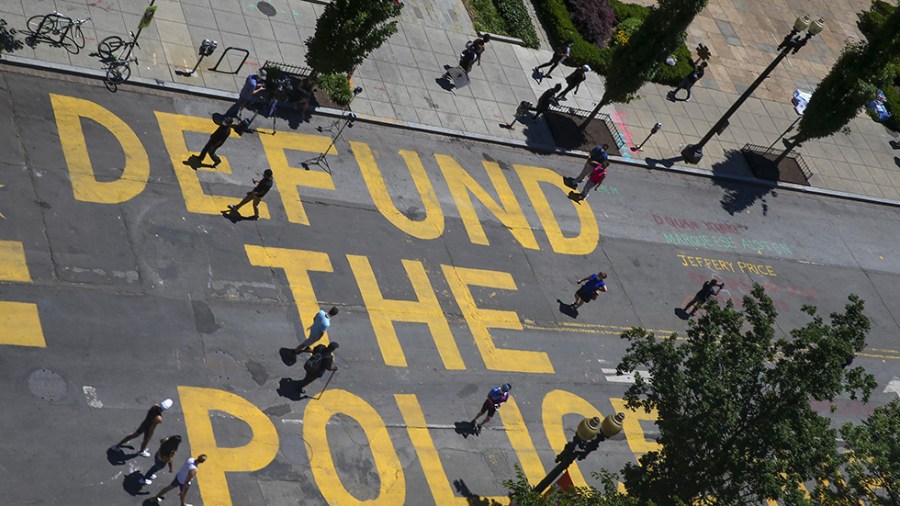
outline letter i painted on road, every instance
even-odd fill
[[[46,347],[45,341],[37,305],[32,303],[26,303],[0,300],[0,345],[11,345],[37,347]],[[0,282],[12,282],[31,283],[32,279],[27,266],[23,243],[15,241],[0,241]]]

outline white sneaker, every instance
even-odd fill
[[[145,449],[139,453],[140,456],[145,457],[150,457],[151,455],[149,451]]]
[[[151,485],[153,481],[152,479],[146,479],[142,478],[138,481],[143,485]]]
[[[157,474],[152,474],[154,475],[151,475],[150,479],[153,480],[157,479]]]

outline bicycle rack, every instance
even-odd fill
[[[215,66],[208,70],[212,71],[230,74],[238,74],[238,73],[248,58],[250,54],[248,50],[242,48],[236,47],[231,46],[226,48],[220,57]],[[228,53],[233,50],[245,53],[244,56],[240,63],[234,71],[229,72],[217,69],[222,62]]]

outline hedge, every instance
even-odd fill
[[[610,64],[613,47],[602,49],[584,39],[571,21],[565,0],[533,0],[538,14],[543,23],[551,43],[555,47],[563,44],[570,39],[574,40],[569,57],[566,61],[567,65],[577,66],[588,64],[594,71],[605,75]],[[692,55],[683,42],[674,52],[677,62],[674,67],[661,62],[653,81],[660,84],[677,85],[691,70]],[[624,3],[618,0],[610,0],[617,19],[621,22],[629,18],[645,18],[650,12],[650,7]]]
[[[473,19],[473,24],[476,30],[514,37],[522,40],[527,47],[534,48],[539,47],[538,37],[527,10],[522,0],[466,0],[466,4]]]

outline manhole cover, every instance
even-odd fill
[[[226,352],[217,350],[206,354],[206,365],[213,373],[216,378],[220,381],[231,381],[237,379],[242,370],[242,368],[234,358]]]
[[[277,9],[269,3],[265,1],[260,1],[257,5],[258,10],[269,17],[277,15]]]
[[[41,369],[33,371],[28,380],[29,390],[36,396],[44,400],[51,401],[58,401],[65,397],[67,389],[66,381],[58,374],[53,371],[46,369]]]

